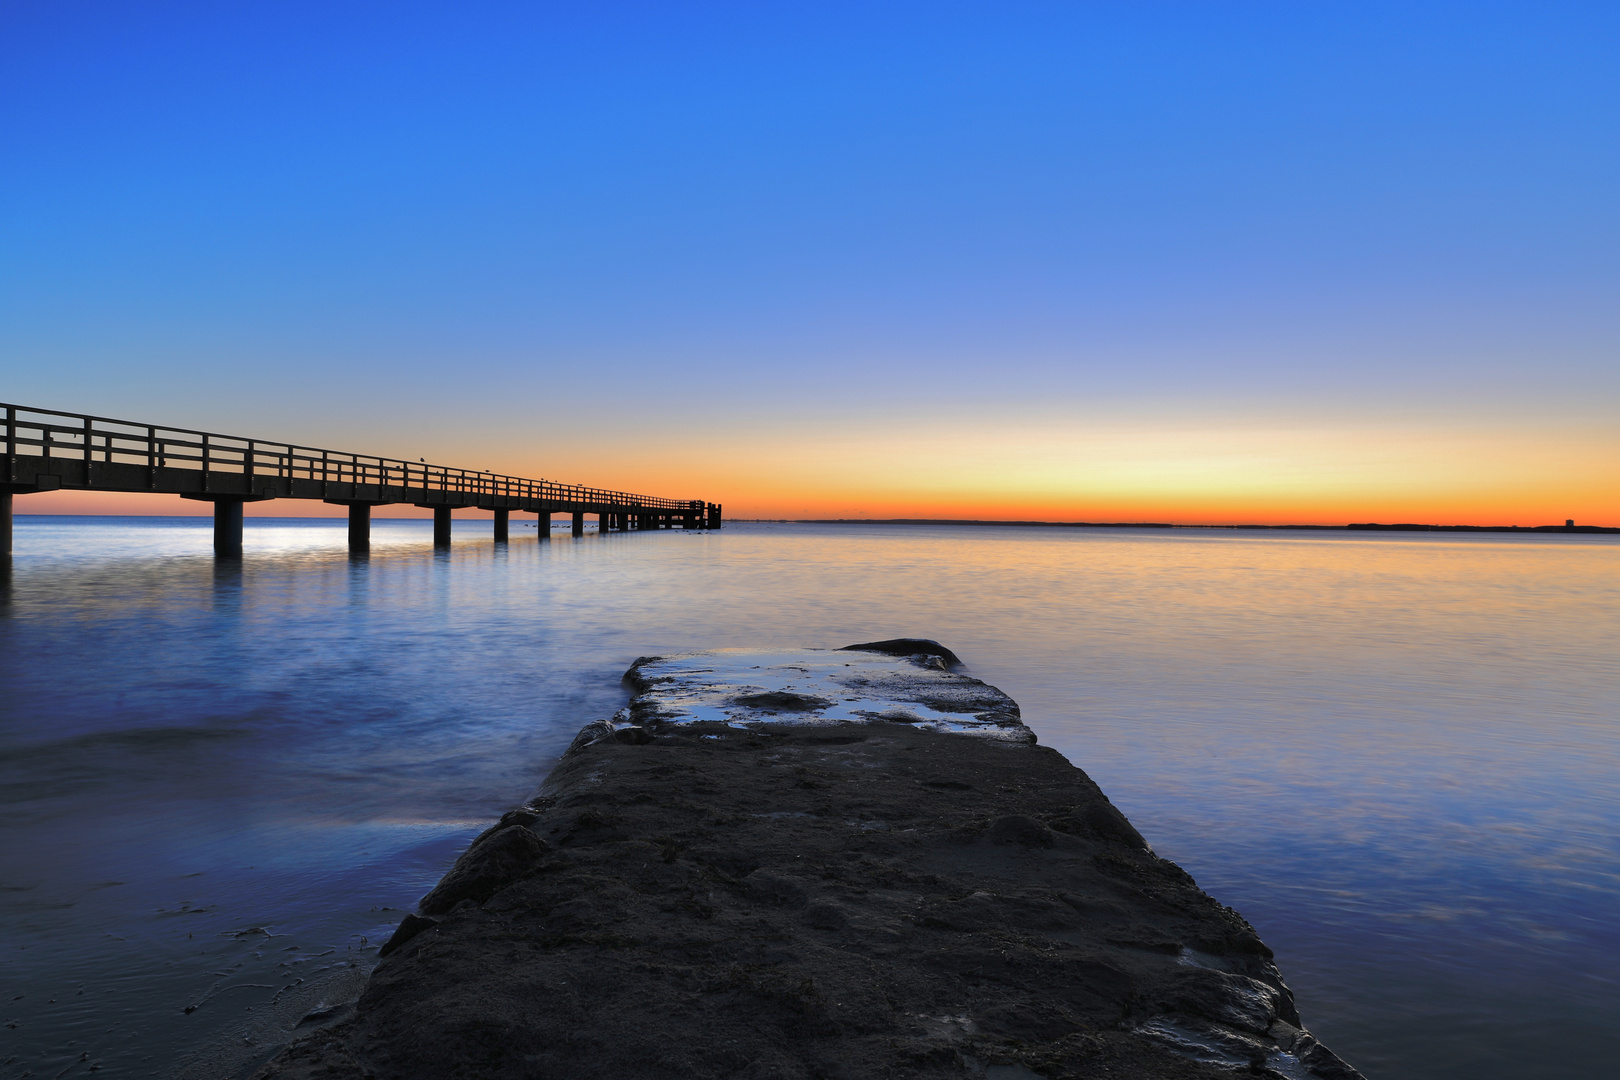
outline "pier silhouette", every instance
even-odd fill
[[[552,514],[569,514],[572,536],[584,535],[585,514],[597,515],[600,531],[721,528],[721,505],[699,499],[679,500],[416,462],[2,403],[6,473],[0,480],[0,555],[11,553],[14,496],[55,490],[166,493],[213,504],[215,554],[232,557],[241,554],[243,504],[278,499],[316,500],[348,508],[350,549],[365,550],[369,545],[371,509],[378,506],[405,504],[433,510],[435,546],[451,543],[451,511],[464,508],[493,512],[495,541],[506,542],[511,512],[535,513],[541,517],[540,540],[548,539]]]

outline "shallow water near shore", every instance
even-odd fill
[[[1620,546],[1612,538],[738,524],[716,533],[533,538],[532,527],[496,548],[487,521],[458,519],[455,547],[434,553],[426,521],[378,521],[369,558],[348,557],[343,521],[249,521],[242,561],[214,563],[207,519],[20,518],[0,634],[0,1001],[0,1076],[164,1077],[199,1050],[252,1058],[255,1016],[374,958],[376,943],[490,818],[532,792],[578,728],[625,703],[618,676],[639,655],[717,648],[828,647],[895,636],[934,636],[1021,704],[1025,722],[1094,778],[1156,848],[1249,918],[1273,948],[1311,1029],[1372,1079],[1594,1077],[1610,1067],[1620,999],[1620,717]]]

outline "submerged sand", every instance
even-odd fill
[[[390,942],[361,999],[264,1066],[258,1077],[694,1078],[1039,1077],[1359,1077],[1306,1032],[1270,952],[1243,918],[1202,892],[1182,869],[1158,857],[1082,771],[1036,741],[1007,695],[960,672],[954,656],[937,644],[909,639],[835,650],[644,657],[625,677],[637,694],[615,719],[588,725],[537,796],[479,837]]]

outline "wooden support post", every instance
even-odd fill
[[[445,506],[434,506],[433,543],[435,547],[448,547],[451,543],[451,507]]]
[[[572,513],[572,524],[571,535],[576,538],[584,536],[584,512],[580,511],[576,511]]]
[[[9,491],[0,491],[0,557],[9,556],[13,549],[13,493]]]
[[[538,511],[537,531],[539,541],[547,541],[550,539],[552,515],[550,510]]]
[[[494,543],[507,543],[509,539],[509,509],[495,509],[494,514]]]
[[[369,541],[371,506],[369,504],[351,503],[348,507],[348,545],[351,552],[369,551]]]
[[[214,527],[213,544],[216,557],[238,557],[242,554],[243,540],[243,499],[215,498],[214,503]]]

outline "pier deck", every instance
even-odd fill
[[[452,510],[469,507],[494,513],[496,541],[505,540],[511,512],[535,513],[547,521],[557,512],[571,515],[572,535],[583,535],[585,514],[597,514],[602,532],[673,528],[712,529],[721,527],[721,506],[701,499],[672,499],[347,452],[2,403],[5,474],[0,480],[0,554],[10,553],[13,496],[63,489],[168,494],[215,504],[215,553],[228,556],[240,555],[243,504],[278,499],[317,500],[349,508],[350,547],[368,546],[370,510],[378,505],[407,504],[434,510],[434,544],[449,544]]]

